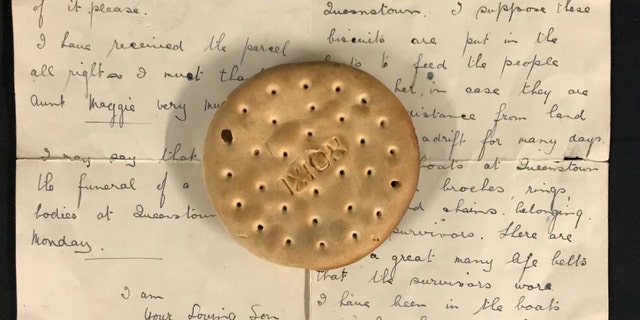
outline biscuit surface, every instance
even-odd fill
[[[206,135],[203,158],[203,170],[209,197],[223,225],[240,244],[258,257],[284,265],[318,270],[336,268],[353,262],[369,254],[388,237],[404,215],[414,194],[419,174],[419,156],[417,138],[410,118],[399,100],[379,81],[365,72],[342,64],[326,62],[309,62],[281,65],[264,71],[251,78],[234,90],[216,112]]]

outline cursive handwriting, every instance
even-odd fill
[[[83,191],[101,191],[124,190],[129,190],[136,191],[135,183],[136,181],[134,177],[130,178],[127,182],[110,182],[95,184],[86,184],[85,180],[87,179],[88,173],[82,173],[79,178],[79,181],[77,187],[78,191],[77,198],[77,208],[81,208],[80,207],[82,201]]]

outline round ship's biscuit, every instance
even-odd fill
[[[419,174],[419,156],[417,138],[410,118],[399,100],[378,80],[363,71],[342,64],[326,62],[310,62],[282,65],[260,72],[234,90],[216,112],[206,136],[203,158],[204,176],[210,199],[223,225],[240,244],[257,256],[279,264],[316,270],[336,268],[353,262],[369,254],[389,236],[404,215],[415,192]]]

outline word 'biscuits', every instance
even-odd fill
[[[238,242],[257,256],[284,265],[318,270],[336,268],[353,262],[369,254],[388,237],[406,212],[417,186],[419,171],[418,143],[411,120],[401,103],[385,86],[372,76],[358,69],[341,64],[328,62],[311,62],[282,65],[260,72],[234,90],[216,112],[206,136],[203,159],[204,176],[210,199],[222,223]]]

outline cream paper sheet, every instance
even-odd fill
[[[546,319],[607,319],[607,183],[609,136],[609,2],[593,0],[527,1],[195,1],[91,1],[13,0],[17,123],[16,242],[19,319]],[[420,184],[407,215],[387,241],[369,257],[342,269],[305,271],[270,264],[248,254],[225,233],[207,200],[201,177],[201,147],[207,125],[222,100],[237,85],[263,68],[283,63],[309,60],[328,60],[347,63],[375,75],[401,98],[416,127],[422,155]]]

